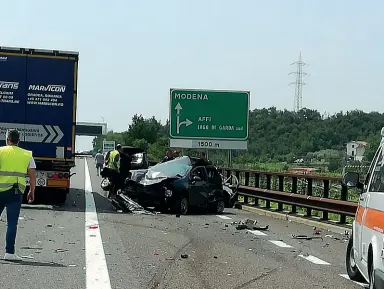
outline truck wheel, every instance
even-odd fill
[[[363,282],[365,281],[359,270],[356,265],[354,256],[353,243],[353,238],[352,235],[349,239],[348,246],[347,244],[346,261],[346,266],[348,275],[352,281]]]

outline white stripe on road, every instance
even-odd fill
[[[223,215],[215,215],[218,217],[225,220],[229,220],[233,218],[231,218]]]
[[[86,281],[86,289],[111,289],[110,281],[101,235],[93,193],[87,160],[85,160],[85,200],[86,204],[85,217],[85,235]],[[92,228],[88,227],[92,226]]]
[[[268,235],[260,231],[256,230],[249,230],[247,231],[257,236],[266,236]]]
[[[348,280],[353,282],[358,285],[364,287],[368,287],[368,284],[358,282],[351,280],[347,274],[340,274],[338,275]]]
[[[318,265],[329,265],[331,264],[318,258],[314,256],[310,255],[306,256],[300,255],[298,256],[306,260]]]
[[[278,241],[270,240],[268,241],[279,247],[286,248],[293,248],[292,246],[285,243],[281,241]]]

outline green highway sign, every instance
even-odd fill
[[[212,90],[178,89],[170,89],[170,137],[181,139],[198,139],[221,140],[246,141],[248,138],[248,124],[250,95],[250,91],[234,91]]]

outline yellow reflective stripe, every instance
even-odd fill
[[[13,183],[11,184],[4,183],[6,184],[2,183],[0,183],[0,188],[6,188],[14,186],[13,185]]]
[[[26,177],[27,175],[26,173],[12,172],[8,172],[0,171],[0,176],[8,176],[13,177],[11,176],[20,177]]]
[[[18,183],[19,184],[15,183],[0,183],[0,188],[4,188],[11,187],[16,184],[20,187],[23,188],[27,187],[26,186],[22,184]]]

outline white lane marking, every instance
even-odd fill
[[[306,256],[300,255],[298,256],[304,259],[306,259],[306,260],[318,265],[331,265],[331,264],[316,257],[311,255]]]
[[[281,241],[278,241],[270,240],[268,241],[279,247],[286,248],[293,248],[292,246],[285,243]]]
[[[257,236],[266,236],[268,235],[260,231],[256,230],[246,230],[249,232]]]
[[[231,218],[223,215],[215,215],[218,217],[225,220],[229,220],[233,218]]]
[[[85,160],[85,200],[86,204],[85,219],[85,237],[86,271],[86,289],[111,289],[110,279],[106,262],[102,240],[93,193],[87,160]],[[88,227],[92,226],[92,228]]]
[[[361,282],[354,281],[349,278],[348,274],[339,274],[339,276],[340,276],[350,281],[351,281],[360,286],[365,287],[367,288],[368,286],[368,284],[364,283],[359,283]]]

